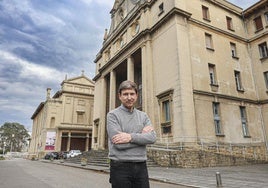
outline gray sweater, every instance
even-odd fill
[[[121,106],[111,111],[107,115],[107,129],[109,140],[108,138],[109,150],[109,158],[113,160],[124,161],[129,161],[134,162],[143,161],[147,160],[147,156],[146,147],[147,144],[153,144],[156,140],[156,135],[155,131],[147,133],[142,133],[143,128],[152,124],[149,118],[146,113],[135,109],[131,112],[126,108],[122,104]],[[132,138],[130,143],[122,144],[113,144],[111,140],[113,136],[119,133],[119,132],[123,132],[131,134],[131,138]]]

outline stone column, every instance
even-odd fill
[[[109,90],[109,88],[107,88],[109,84],[107,83],[108,81],[109,80],[104,77],[99,80],[98,91],[99,96],[98,107],[94,107],[94,113],[96,113],[99,115],[95,115],[94,120],[94,126],[92,136],[92,144],[94,144],[94,149],[103,149],[105,144],[105,140],[106,124],[107,105],[111,106],[110,105],[111,96],[107,96],[107,90]],[[97,131],[97,146],[96,143],[94,141],[94,137],[96,133],[95,132]],[[96,129],[95,125],[98,123],[98,131],[94,129]],[[97,112],[96,110],[97,108]]]
[[[67,147],[67,151],[70,151],[70,147],[71,139],[71,132],[69,130],[68,135]]]
[[[109,98],[110,96],[109,101],[109,110],[111,110],[115,108],[116,96],[117,92],[116,91],[116,73],[113,69],[110,73],[110,94]]]
[[[143,96],[142,103],[143,108],[142,110],[146,112],[149,116],[153,124],[154,124],[154,115],[153,111],[154,107],[153,86],[153,75],[152,60],[152,56],[151,41],[149,37],[148,37],[144,43],[142,47],[142,54],[141,52],[142,58],[142,84],[142,98]]]
[[[89,133],[86,133],[86,143],[85,148],[86,146],[85,151],[88,151],[89,143]]]
[[[134,81],[134,60],[132,56],[131,56],[127,58],[127,79],[131,81]]]

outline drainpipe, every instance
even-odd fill
[[[260,107],[260,109],[261,123],[263,132],[264,140],[266,148],[266,157],[268,154],[268,146],[267,135],[265,134],[267,134],[263,120],[263,116],[262,107]]]

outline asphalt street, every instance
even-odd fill
[[[57,165],[54,163],[45,163],[41,161],[33,161],[22,159],[12,159],[0,161],[0,187],[3,188],[107,188],[111,187],[108,181],[109,177],[109,174],[104,172],[94,170],[90,170],[81,168],[76,168],[64,165]],[[150,181],[151,187],[154,188],[181,188],[186,187],[172,184],[168,184],[156,181]]]
[[[256,165],[233,166],[217,167],[195,168],[177,168],[155,167],[149,167],[149,176],[152,183],[152,180],[175,184],[179,187],[180,186],[184,186],[202,188],[217,188],[216,173],[220,173],[221,179],[222,187],[229,188],[264,188],[268,187],[268,164],[254,164]],[[88,165],[83,167],[79,164],[65,162],[63,164],[55,160],[53,163],[55,164],[66,165],[78,168],[83,168],[102,172],[109,173],[109,168],[107,167],[96,166]]]

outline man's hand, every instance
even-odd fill
[[[153,126],[147,126],[143,128],[142,133],[148,133],[152,131],[154,131],[154,130]]]
[[[119,132],[119,133],[112,137],[112,141],[114,144],[118,144],[129,143],[131,140],[131,135],[127,133],[121,132]]]
[[[112,137],[112,142],[115,144],[121,144],[128,143],[130,142],[132,138],[131,139],[131,134],[125,133],[123,132],[119,132],[119,133]],[[154,130],[153,126],[147,126],[143,128],[142,133],[148,133],[154,131]]]

